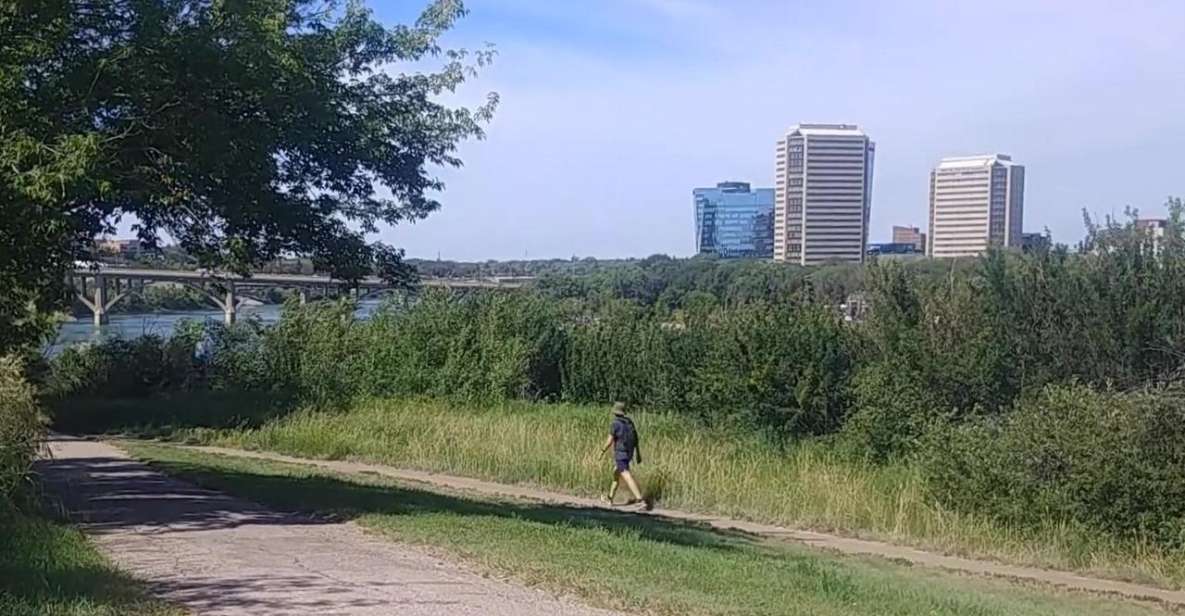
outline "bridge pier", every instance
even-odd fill
[[[229,326],[235,323],[237,315],[237,306],[238,302],[235,291],[235,286],[233,282],[227,282],[225,296],[222,306],[224,311],[224,323]]]
[[[96,328],[109,323],[108,311],[110,307],[123,296],[117,293],[113,300],[108,300],[106,294],[106,278],[101,275],[93,275],[92,280],[92,286],[88,298],[87,279],[84,275],[79,277],[76,292],[76,298],[92,312],[93,323]]]
[[[109,323],[108,306],[106,299],[106,278],[100,275],[96,275],[94,279],[93,299],[93,303],[90,307],[92,311],[94,325],[98,327]]]

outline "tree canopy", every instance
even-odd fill
[[[306,255],[337,277],[352,278],[375,271],[398,277],[403,252],[367,241],[378,225],[421,219],[441,206],[433,195],[444,187],[433,169],[461,165],[455,149],[464,139],[480,138],[498,100],[493,92],[476,108],[450,107],[439,101],[492,59],[493,50],[445,49],[439,38],[467,12],[460,0],[435,0],[413,24],[385,27],[361,3],[315,0],[0,0],[0,286],[0,351],[28,338],[36,328],[28,317],[60,300],[63,269],[74,259],[85,258],[95,234],[110,231],[121,217],[134,216],[136,234],[149,246],[169,235],[205,266],[241,272],[283,254]]]

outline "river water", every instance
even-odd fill
[[[46,349],[51,356],[70,346],[115,338],[130,339],[149,334],[168,337],[180,321],[208,321],[221,322],[224,314],[219,310],[205,310],[147,313],[111,314],[106,325],[97,328],[88,317],[63,323],[54,342]],[[279,321],[282,308],[280,305],[248,305],[240,307],[237,316],[238,320],[255,319],[266,325]],[[359,318],[366,318],[382,304],[381,300],[367,300],[359,303],[355,314]]]

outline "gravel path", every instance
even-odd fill
[[[847,554],[878,556],[922,566],[972,574],[985,575],[1046,584],[1066,589],[1144,600],[1158,601],[1177,606],[1185,606],[1185,591],[1164,589],[1140,584],[1085,576],[1069,572],[1003,564],[998,562],[950,556],[878,541],[864,540],[721,517],[659,508],[648,514],[683,521],[697,522],[723,530],[739,531],[775,540],[791,541],[826,550]],[[509,497],[560,505],[595,508],[605,507],[600,501],[524,486],[502,484],[470,478],[402,469],[382,465],[348,461],[313,460],[274,453],[215,447],[184,447],[210,453],[308,465],[343,473],[357,473],[377,475],[449,489],[502,497]]]
[[[119,566],[147,582],[154,593],[199,615],[244,615],[261,616],[307,614],[358,616],[398,614],[412,616],[455,615],[592,616],[612,613],[583,607],[568,600],[481,576],[413,548],[368,536],[354,524],[322,521],[274,511],[162,475],[107,444],[56,436],[48,445],[52,455],[38,464],[49,490],[59,496],[72,517]]]

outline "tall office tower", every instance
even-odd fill
[[[926,249],[926,234],[920,231],[919,227],[894,225],[892,228],[892,242],[895,244],[908,244],[913,245],[918,252],[924,252]]]
[[[862,262],[867,242],[875,145],[857,126],[844,124],[800,124],[793,127],[778,142],[776,160],[774,248],[774,260],[806,265],[835,261]]]
[[[930,228],[928,254],[933,257],[958,257],[979,255],[992,246],[1021,248],[1023,239],[1022,232],[1024,177],[1024,167],[1013,162],[1009,155],[995,154],[969,157],[944,158],[931,174],[930,193]]]
[[[751,189],[749,184],[744,182],[721,182],[714,188],[697,188],[693,190],[696,221],[696,253],[714,254],[724,258],[771,258],[773,254],[773,226],[774,190],[769,188]]]

